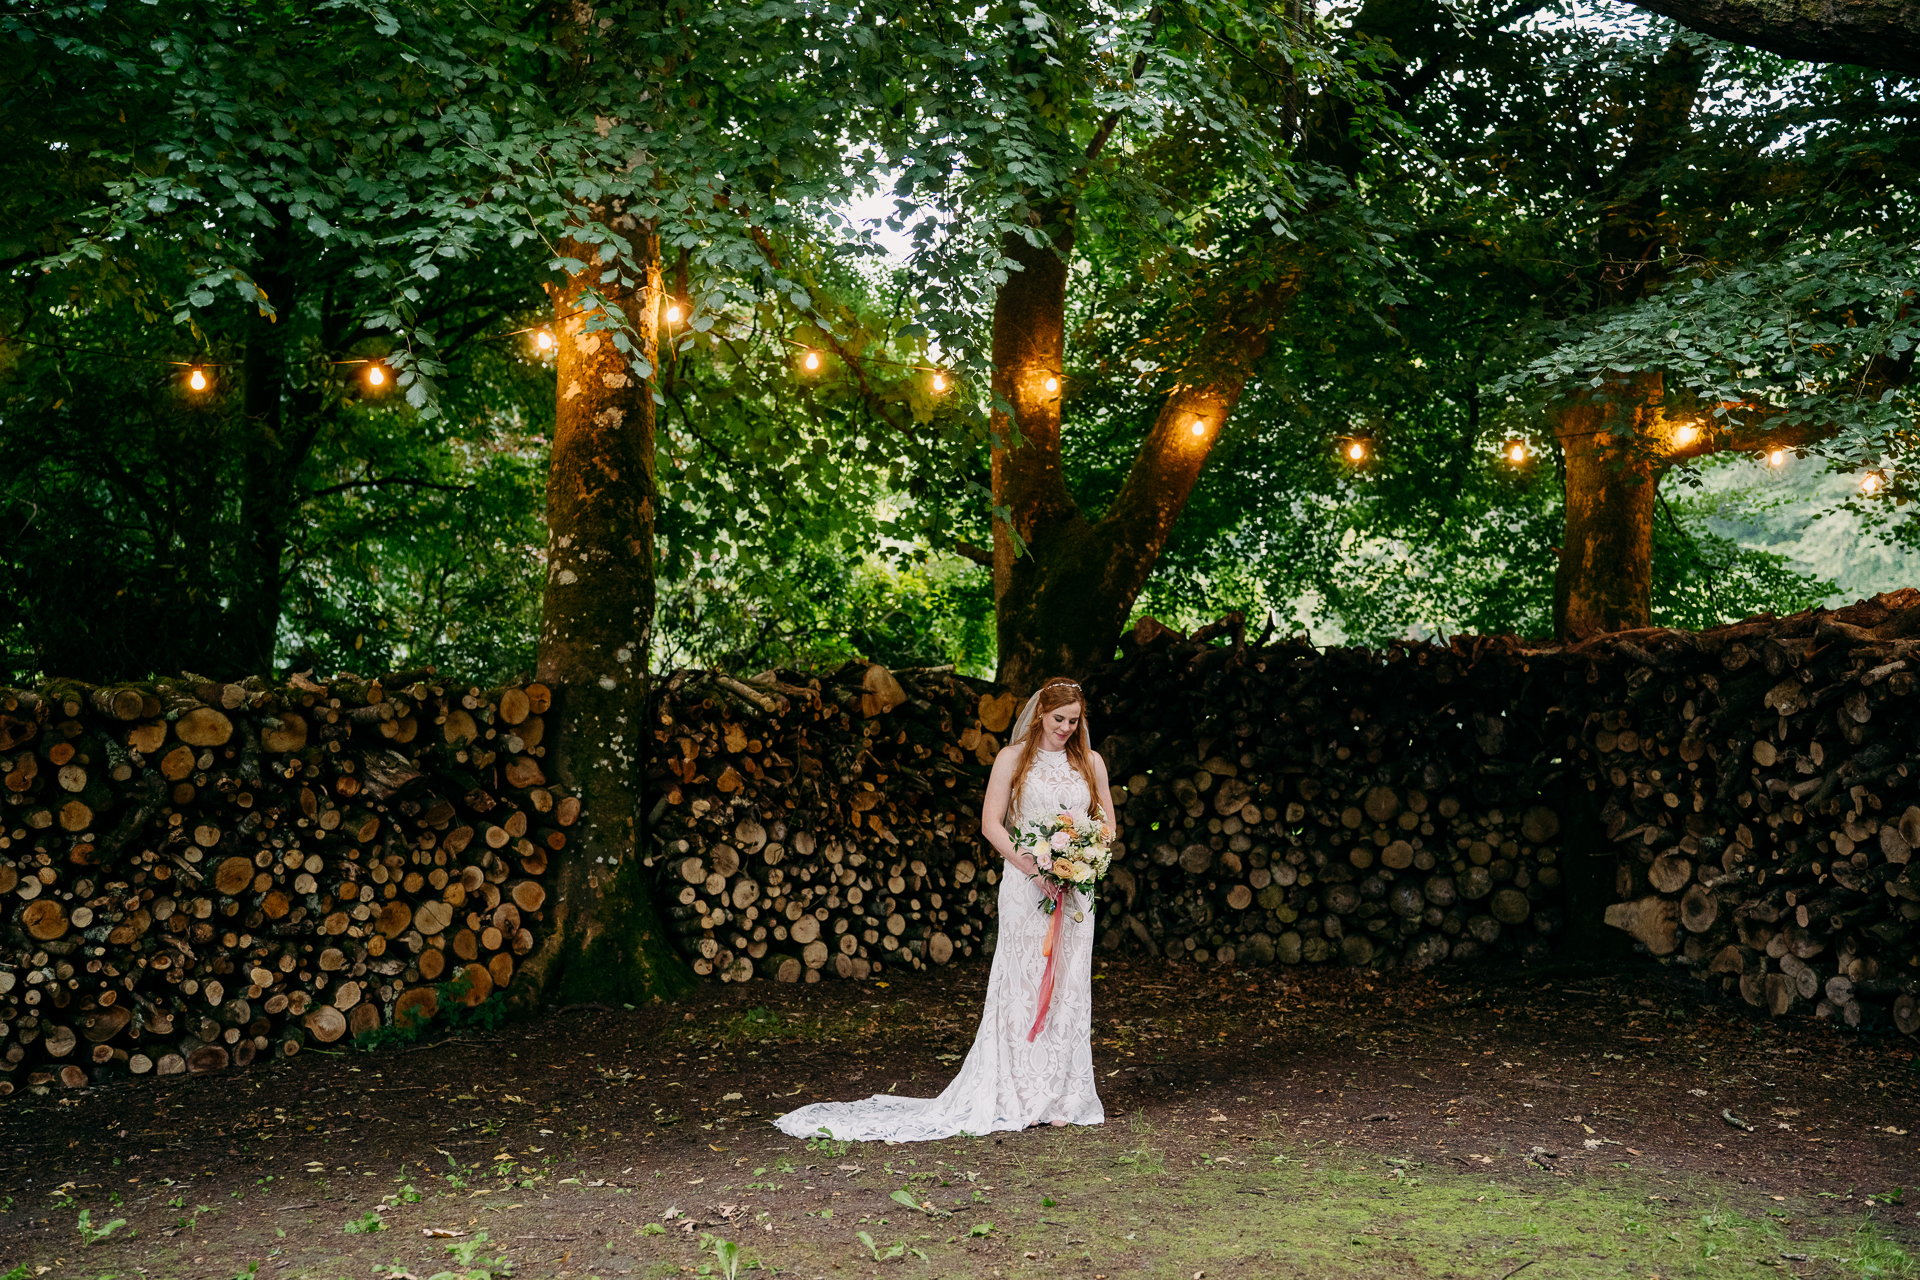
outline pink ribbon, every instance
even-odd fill
[[[1050,882],[1045,885],[1045,892],[1053,899],[1055,906],[1041,952],[1047,959],[1040,986],[1036,1019],[1028,1036],[1029,1043],[1033,1041],[1044,1027],[1055,982],[1055,959],[1065,912],[1063,905],[1064,889]]]

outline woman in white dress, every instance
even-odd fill
[[[1090,747],[1084,695],[1076,682],[1056,678],[1032,695],[992,768],[982,812],[982,835],[1003,859],[999,891],[999,932],[982,1017],[974,1043],[958,1075],[941,1095],[932,1099],[876,1095],[862,1101],[815,1103],[779,1117],[777,1127],[798,1138],[827,1134],[839,1140],[906,1142],[1018,1129],[1037,1124],[1097,1124],[1105,1121],[1091,1058],[1091,956],[1096,926],[1093,901],[1085,891],[1067,890],[1060,903],[1061,933],[1054,953],[1054,987],[1044,1010],[1041,992],[1049,958],[1042,953],[1051,918],[1038,907],[1046,893],[1031,877],[1037,870],[1032,856],[1014,846],[1013,830],[1065,811],[1079,820],[1096,819],[1112,827],[1103,799],[1109,795],[1105,763]]]

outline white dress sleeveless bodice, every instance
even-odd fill
[[[1091,1049],[1091,956],[1097,923],[1089,895],[1075,892],[1065,896],[1052,999],[1045,1028],[1029,1043],[1046,957],[1040,954],[1050,919],[1036,907],[1043,894],[1028,878],[1003,861],[998,900],[999,931],[981,1022],[973,1045],[957,1076],[941,1095],[930,1099],[877,1095],[861,1101],[812,1103],[777,1119],[778,1128],[796,1137],[818,1137],[823,1131],[840,1140],[906,1142],[1021,1128],[1040,1123],[1102,1124],[1105,1112],[1096,1091]],[[1086,819],[1090,801],[1087,785],[1062,752],[1039,752],[1022,788],[1016,827],[1063,812]]]

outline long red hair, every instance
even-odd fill
[[[1106,797],[1099,795],[1092,767],[1087,703],[1079,684],[1065,678],[1052,678],[1041,687],[1032,720],[1020,745],[1021,749],[1014,768],[1009,799],[1009,816],[1020,813],[1020,800],[1025,778],[1038,753],[1042,721],[1050,712],[1070,704],[1078,704],[1080,711],[1080,725],[1067,740],[1064,749],[1069,761],[1084,780],[1089,797],[1089,816],[1104,819]]]

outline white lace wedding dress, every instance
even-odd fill
[[[1050,919],[1035,906],[1043,895],[1035,884],[1003,862],[999,890],[999,932],[979,1031],[960,1072],[943,1093],[932,1099],[878,1094],[861,1101],[813,1103],[778,1118],[778,1128],[796,1137],[830,1136],[842,1140],[908,1142],[1018,1129],[1041,1123],[1099,1124],[1106,1118],[1096,1090],[1090,1039],[1092,1014],[1091,959],[1096,920],[1088,894],[1068,893],[1056,960],[1055,987],[1046,1023],[1038,1036],[1029,1043],[1046,958],[1040,953]],[[1040,752],[1028,774],[1020,803],[1022,823],[1064,811],[1085,818],[1089,799],[1086,785],[1062,752]]]

